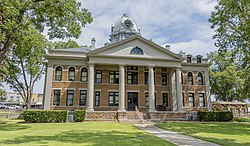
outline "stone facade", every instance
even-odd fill
[[[196,111],[200,109],[206,109],[211,110],[209,80],[207,59],[200,56],[193,57],[189,55],[180,54],[176,54],[169,50],[169,46],[164,48],[155,43],[140,36],[139,30],[134,22],[125,14],[112,28],[111,43],[99,48],[95,48],[95,39],[92,39],[92,47],[64,49],[50,50],[46,56],[46,73],[44,93],[44,109],[64,109],[68,110],[85,109],[90,114],[86,117],[97,119],[105,119],[109,117],[103,111],[112,115],[109,118],[116,116],[117,119],[126,119],[126,111],[135,111],[145,113],[152,113],[150,117],[154,118],[158,116],[159,119],[170,118],[177,116],[183,118],[182,113],[186,111]],[[82,68],[86,68],[85,73],[87,72],[86,81],[81,81],[82,75]],[[85,104],[80,105],[80,92],[82,91],[83,102]],[[116,76],[111,80],[116,80],[114,83],[110,82],[110,76]],[[175,114],[168,114],[171,112]]]

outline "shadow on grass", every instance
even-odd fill
[[[7,140],[0,142],[0,145],[26,144],[29,145],[29,143],[37,143],[46,145],[50,145],[54,142],[58,144],[60,143],[64,143],[70,145],[78,144],[85,145],[99,146],[100,145],[138,145],[138,146],[142,145],[146,146],[153,145],[168,145],[167,141],[166,143],[155,139],[152,139],[152,136],[146,134],[141,132],[132,132],[132,134],[129,132],[123,132],[114,130],[109,132],[97,131],[93,132],[85,130],[78,130],[76,131],[70,131],[62,132],[58,134],[43,136],[35,135],[37,136],[24,135],[17,138],[11,140]]]
[[[206,140],[216,143],[224,145],[237,146],[249,146],[250,144],[250,124],[240,123],[225,122],[217,123],[208,123],[202,124],[198,123],[186,122],[170,122],[172,123],[165,122],[167,123],[158,123],[157,126],[161,128],[176,132],[187,135],[189,135]],[[217,134],[221,134],[226,136],[222,137],[207,137],[197,136],[194,134],[198,134],[198,133]],[[242,142],[243,143],[240,143],[234,140],[235,135],[236,136],[246,140]],[[232,139],[229,138],[232,137]]]
[[[5,122],[1,121],[3,122],[0,122],[0,131],[12,131],[23,130],[29,128],[30,128],[30,126],[18,124],[13,124],[12,122],[12,124]]]

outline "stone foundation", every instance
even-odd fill
[[[92,112],[86,112],[85,119],[85,120],[90,121],[117,121],[118,116],[117,111],[96,111]]]
[[[158,111],[156,112],[148,112],[144,117],[144,119],[148,119],[147,118],[153,121],[161,121],[176,120],[188,120],[187,113],[185,112],[170,112]]]

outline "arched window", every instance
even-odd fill
[[[62,67],[58,66],[60,67],[56,67],[55,76],[55,81],[61,81],[62,79]]]
[[[88,73],[87,68],[82,68],[81,71],[81,81],[87,82],[85,81],[87,81],[87,77]]]
[[[70,81],[74,81],[75,79],[75,68],[74,67],[70,67],[68,71],[68,80]]]
[[[190,72],[188,72],[188,81],[189,85],[193,85],[193,74]]]
[[[136,47],[131,50],[130,53],[130,54],[143,55],[143,50],[140,48],[136,46]]]
[[[198,75],[198,83],[199,85],[203,85],[203,76],[201,72],[199,72]]]

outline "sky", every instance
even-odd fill
[[[142,37],[150,40],[151,39],[156,43],[164,47],[166,45],[170,45],[170,50],[176,53],[182,51],[187,54],[191,54],[195,56],[199,54],[206,57],[208,52],[215,51],[214,42],[212,39],[214,32],[210,27],[208,19],[218,1],[215,0],[77,0],[81,2],[83,7],[89,10],[92,14],[93,22],[83,27],[81,36],[76,40],[79,45],[90,45],[92,37],[96,39],[96,47],[100,47],[104,45],[107,41],[108,43],[111,26],[113,24],[125,13],[136,22],[140,30]],[[35,86],[34,93],[43,93],[44,76]],[[7,85],[5,85],[5,90],[10,91]]]

